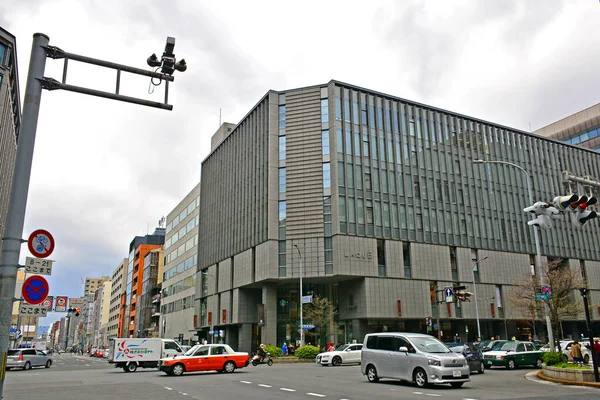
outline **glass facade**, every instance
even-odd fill
[[[533,254],[532,233],[527,223],[530,217],[521,210],[529,205],[525,176],[516,168],[492,164],[482,165],[471,162],[478,159],[510,162],[523,167],[531,174],[535,201],[550,201],[562,192],[561,173],[566,170],[578,175],[600,176],[600,158],[598,154],[479,120],[351,87],[335,86],[336,117],[329,129],[335,136],[337,162],[331,162],[338,175],[339,233],[463,247],[477,248]],[[553,229],[542,232],[543,254],[600,260],[600,251],[591,239],[598,234],[597,224],[587,224],[585,234],[575,231],[565,222],[558,221]],[[358,98],[358,106],[345,106]],[[324,186],[326,170],[324,165]]]
[[[565,143],[576,145],[580,144],[597,137],[600,136],[600,127],[599,127],[587,131],[571,138],[567,139],[564,140]]]

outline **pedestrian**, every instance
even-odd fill
[[[338,341],[337,346],[336,344],[336,349],[338,349],[342,347],[343,345],[341,341]]]
[[[288,354],[288,349],[286,343],[284,342],[282,346],[282,353],[284,356]]]
[[[291,342],[288,348],[288,354],[291,355],[295,355],[295,347],[293,342]]]
[[[571,351],[570,356],[572,357],[573,361],[576,365],[582,365],[583,363],[582,357],[581,346],[577,340],[575,340],[571,346]]]
[[[327,350],[328,352],[335,351],[335,348],[332,342],[329,342],[327,348]]]

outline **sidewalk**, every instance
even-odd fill
[[[543,370],[539,370],[536,374],[537,378],[544,381],[560,384],[566,385],[581,386],[591,387],[600,389],[600,383],[592,382],[586,382],[567,380],[549,377],[543,374]]]

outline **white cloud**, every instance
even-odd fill
[[[595,50],[599,47],[598,2],[568,1],[384,1],[372,3],[361,1],[308,1],[291,4],[279,1],[160,2],[155,0],[143,1],[5,0],[0,25],[17,36],[22,95],[24,91],[32,34],[41,31],[51,36],[50,44],[71,52],[143,68],[150,53],[162,54],[166,36],[176,36],[175,54],[190,65],[185,73],[175,73],[175,81],[170,87],[170,100],[175,109],[170,112],[59,91],[43,93],[28,207],[25,234],[41,226],[57,236],[55,275],[50,279],[54,294],[81,295],[80,277],[109,274],[126,254],[132,237],[151,231],[160,217],[167,214],[199,179],[200,161],[208,155],[211,136],[218,127],[219,109],[223,110],[223,121],[237,122],[267,90],[291,88],[340,80],[526,130],[530,121],[535,129],[598,102],[600,58]],[[69,69],[69,83],[110,91],[114,88],[114,71],[71,63]],[[148,95],[148,79],[123,75],[121,93],[161,101],[162,87]],[[61,78],[62,62],[48,59],[46,75]]]

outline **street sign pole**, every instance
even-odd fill
[[[17,271],[22,241],[25,214],[28,194],[37,124],[39,113],[42,89],[42,83],[46,62],[46,52],[44,47],[48,46],[49,37],[40,33],[34,33],[28,75],[26,85],[21,126],[19,132],[19,136],[8,211],[4,237],[3,236],[2,263],[0,270],[0,370],[4,371],[6,367],[10,328]],[[0,399],[3,399],[4,379],[0,379]]]

